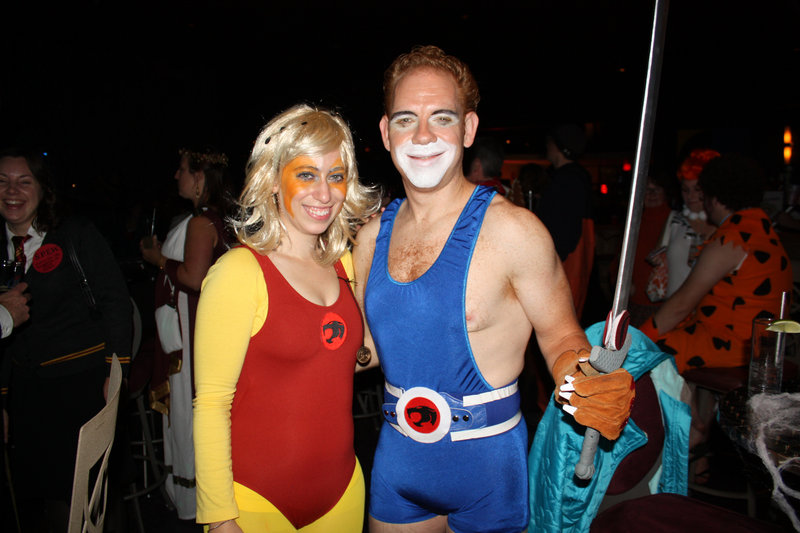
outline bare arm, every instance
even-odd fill
[[[535,215],[522,208],[512,208],[515,223],[507,225],[509,242],[507,246],[513,245],[513,253],[509,256],[511,268],[510,277],[512,286],[533,328],[540,348],[551,371],[555,361],[564,351],[587,349],[591,347],[575,315],[570,288],[568,282],[548,231]]]
[[[664,303],[655,314],[654,319],[659,334],[663,334],[672,330],[694,310],[702,298],[722,279],[740,265],[747,255],[746,251],[730,242],[723,244],[718,239],[710,242],[705,246],[689,276],[677,292]]]
[[[364,344],[372,353],[372,358],[366,366],[357,366],[356,371],[360,371],[375,367],[379,365],[378,355],[367,323],[364,305],[364,297],[375,248],[375,242],[380,226],[380,218],[376,217],[372,219],[359,230],[353,252],[353,259],[355,274],[355,296],[362,313],[364,324]]]
[[[509,262],[511,266],[510,278],[513,288],[534,330],[538,342],[556,384],[556,394],[560,393],[569,376],[573,378],[571,382],[574,392],[566,397],[565,411],[573,415],[578,423],[596,429],[608,439],[616,439],[627,421],[634,396],[633,378],[627,371],[620,369],[608,374],[587,377],[579,367],[581,357],[588,357],[591,346],[575,315],[570,287],[548,232],[536,217],[522,210],[517,213],[518,224],[504,224],[508,228],[516,227],[522,232],[507,231],[515,246]],[[509,242],[504,242],[504,249],[509,249]]]
[[[217,238],[217,232],[210,220],[202,216],[195,216],[188,223],[184,254],[184,261],[177,267],[177,274],[178,282],[192,289],[199,291],[202,283],[213,261],[213,251]]]
[[[213,262],[213,250],[217,243],[217,232],[212,222],[204,216],[196,216],[189,219],[184,247],[184,261],[180,263],[176,261],[167,264],[167,259],[161,252],[161,245],[154,236],[143,238],[140,244],[140,249],[144,260],[160,268],[165,269],[172,282],[182,285],[182,290],[190,290],[199,291],[203,280]]]

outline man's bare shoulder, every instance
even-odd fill
[[[518,244],[524,240],[528,242],[538,243],[542,240],[551,242],[549,232],[537,216],[527,209],[516,205],[503,197],[495,195],[486,213],[481,231],[481,236],[497,242],[514,242]]]
[[[359,268],[359,263],[366,261],[370,261],[374,251],[375,241],[380,229],[380,213],[372,218],[361,227],[356,235],[355,244],[352,252],[357,271]]]
[[[529,286],[534,278],[545,283],[550,282],[558,266],[558,260],[551,236],[546,228],[536,215],[524,208],[515,205],[503,197],[495,197],[487,210],[480,233],[474,256],[474,263],[483,264],[488,260],[492,265],[493,271],[498,275],[498,267],[512,283],[523,278]]]
[[[380,229],[380,212],[377,215],[369,219],[358,231],[356,237],[356,244],[372,242],[376,239]]]

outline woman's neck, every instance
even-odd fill
[[[291,237],[285,233],[279,244],[273,252],[288,257],[304,261],[318,262],[319,254],[316,247],[317,240],[317,236],[297,236]]]
[[[8,228],[13,235],[18,236],[24,236],[28,235],[29,230],[32,225],[32,221],[28,222],[16,224],[7,223]]]

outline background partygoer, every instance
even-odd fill
[[[179,321],[179,332],[164,326],[164,322],[159,322],[159,337],[167,337],[178,332],[181,342],[174,344],[179,348],[170,354],[163,339],[155,345],[154,375],[151,381],[151,399],[163,414],[164,458],[170,473],[165,486],[176,507],[179,518],[187,520],[196,518],[196,506],[192,425],[193,375],[193,345],[196,311],[201,283],[210,267],[229,247],[233,240],[223,220],[230,210],[231,200],[227,186],[226,172],[228,160],[226,155],[212,149],[195,150],[185,149],[180,151],[179,167],[175,174],[179,196],[191,202],[193,210],[178,222],[168,233],[162,245],[155,237],[145,237],[140,245],[144,260],[162,269],[156,281],[155,306],[170,305],[176,308]]]
[[[3,341],[3,386],[7,388],[6,406],[9,420],[10,463],[20,517],[25,531],[66,530],[68,519],[79,428],[105,405],[112,354],[117,354],[125,372],[130,361],[132,310],[123,276],[105,240],[89,221],[80,216],[60,217],[54,177],[44,155],[31,149],[7,149],[0,152],[0,214],[3,218],[5,231],[0,233],[0,259],[14,258],[25,263],[25,282],[32,297],[30,319]]]
[[[715,228],[707,219],[703,201],[703,194],[698,182],[699,176],[706,164],[721,154],[711,149],[694,149],[682,162],[677,173],[683,205],[680,209],[672,211],[664,224],[658,244],[658,249],[650,251],[650,263],[664,267],[656,268],[655,275],[649,281],[647,290],[650,301],[661,302],[674,294],[687,278],[696,259],[699,247]]]
[[[586,149],[587,141],[583,128],[575,124],[560,124],[553,128],[546,138],[546,156],[551,163],[550,179],[537,204],[536,213],[549,232],[568,279],[573,297],[573,305],[580,320],[587,293],[589,280],[594,261],[595,235],[591,193],[591,177],[578,161]]]

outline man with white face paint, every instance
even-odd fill
[[[478,126],[477,105],[480,93],[466,64],[431,45],[400,55],[384,74],[385,114],[379,123],[383,141],[402,177],[407,198],[390,203],[381,217],[373,219],[360,230],[354,252],[356,295],[366,316],[365,345],[378,355],[386,379],[384,411],[385,419],[373,465],[370,500],[370,532],[521,532],[528,526],[527,431],[520,413],[517,379],[522,369],[526,345],[533,330],[558,386],[571,374],[577,374],[576,385],[586,378],[577,370],[578,361],[591,347],[576,319],[567,282],[547,230],[532,213],[465,179],[462,169],[463,150],[472,144]],[[631,376],[623,371],[601,377],[589,393],[578,384],[565,405],[580,423],[589,423],[608,438],[616,438],[628,415],[632,393],[607,399],[606,388],[631,390]]]
[[[439,138],[435,142],[424,145],[416,145],[409,139],[397,148],[397,163],[410,182],[416,187],[422,189],[435,187],[443,178],[447,169],[455,159],[457,147]]]

